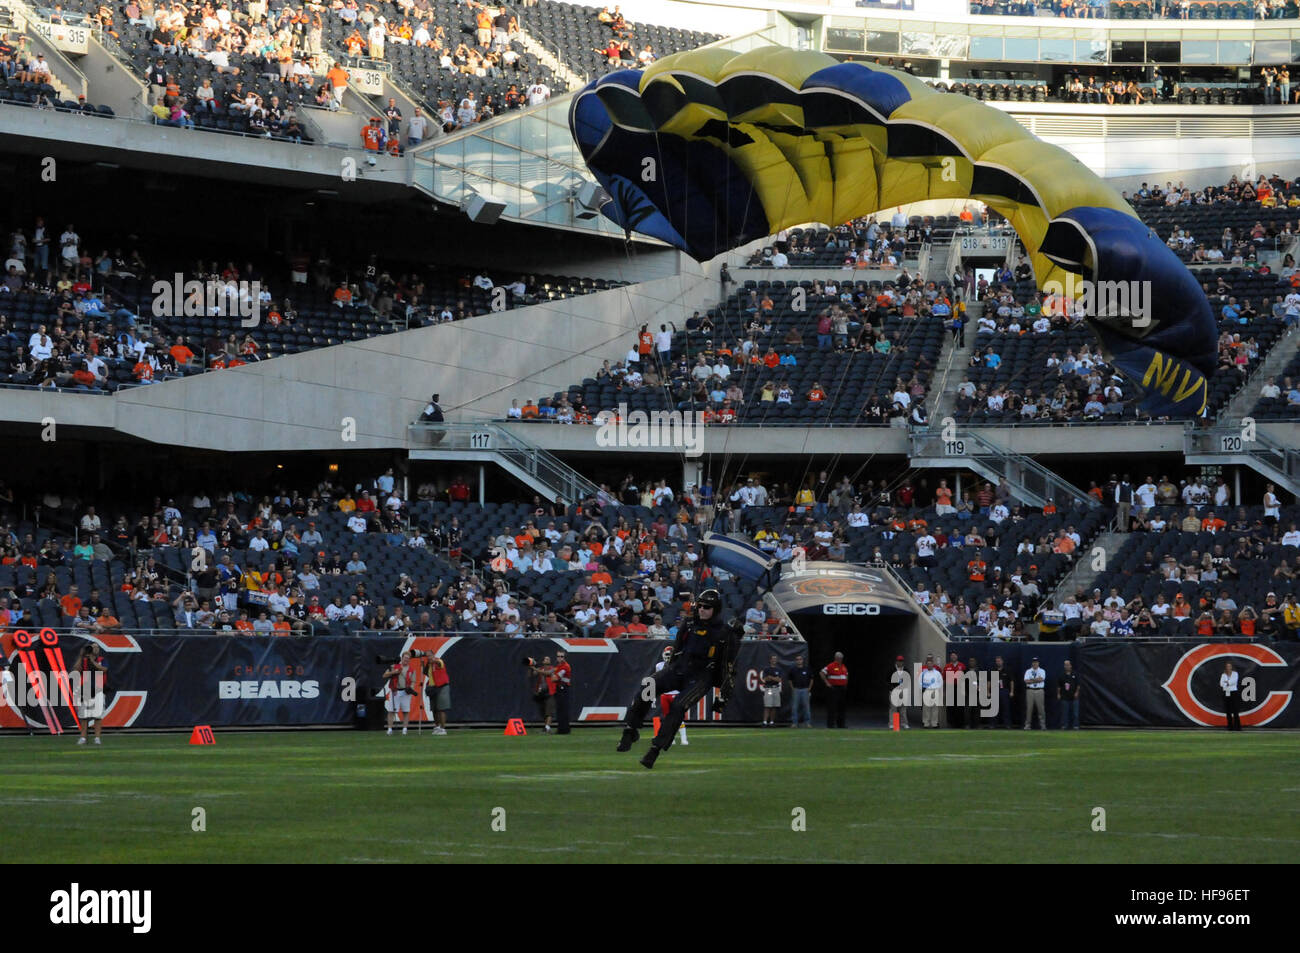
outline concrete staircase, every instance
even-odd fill
[[[1294,327],[1285,332],[1265,358],[1219,413],[1217,421],[1222,426],[1250,415],[1259,397],[1259,390],[1269,378],[1278,376],[1294,356],[1300,343],[1300,334]]]
[[[933,388],[934,400],[930,413],[931,426],[940,426],[945,417],[954,416],[955,406],[955,389],[962,379],[970,358],[974,350],[975,332],[977,322],[983,311],[983,303],[976,301],[967,302],[967,323],[964,347],[959,347],[949,333],[946,337],[937,362]]]
[[[1106,531],[1099,534],[1090,546],[1078,550],[1075,566],[1046,598],[1053,600],[1059,606],[1064,599],[1078,591],[1089,592],[1096,580],[1115,559],[1129,534],[1110,531]],[[1104,550],[1104,559],[1100,564],[1102,568],[1098,570],[1093,565],[1099,561],[1094,558],[1097,547]]]
[[[585,77],[575,72],[550,49],[526,30],[521,29],[518,38],[525,50],[537,58],[541,64],[549,69],[558,77],[567,84],[567,91],[576,91],[585,86],[587,81]]]

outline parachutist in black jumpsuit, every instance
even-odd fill
[[[671,744],[688,710],[717,687],[721,689],[721,697],[712,708],[719,712],[729,699],[734,684],[736,659],[743,627],[737,620],[724,624],[719,617],[722,599],[715,589],[701,593],[695,615],[681,621],[671,661],[657,673],[651,675],[653,683],[643,683],[629,708],[618,751],[627,751],[639,739],[639,730],[654,699],[666,692],[679,691],[660,723],[659,730],[641,763],[650,769],[661,752]]]

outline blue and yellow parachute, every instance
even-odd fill
[[[700,261],[791,226],[812,222],[839,223],[886,208],[929,199],[976,198],[1009,219],[1028,252],[1039,286],[1148,282],[1150,311],[1141,318],[1088,315],[1114,365],[1142,388],[1144,407],[1154,415],[1202,414],[1216,362],[1216,326],[1208,301],[1189,271],[1113,190],[1070,154],[1035,138],[1008,114],[963,96],[937,92],[908,74],[876,66],[840,62],[824,54],[771,47],[743,53],[713,48],[667,56],[643,71],[620,70],[595,81],[573,97],[570,127],[591,171],[613,199],[601,210],[621,227],[661,239]]]

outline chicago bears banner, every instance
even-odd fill
[[[447,665],[452,695],[452,723],[502,723],[515,716],[530,721],[540,718],[528,659],[554,658],[563,649],[574,671],[570,713],[574,722],[620,721],[668,642],[655,640],[563,639],[500,639],[456,636],[416,637],[379,635],[355,637],[106,636],[93,640],[46,631],[44,643],[34,632],[30,645],[5,647],[15,680],[14,698],[0,700],[0,728],[44,730],[76,728],[61,672],[73,672],[88,643],[107,670],[102,686],[105,726],[144,728],[339,725],[356,723],[358,705],[382,707],[383,670],[409,648],[440,658]],[[786,670],[803,643],[774,642],[744,643],[739,657],[736,691],[725,713],[726,721],[755,722],[761,718],[762,702],[757,673],[774,653]],[[688,721],[715,720],[707,698],[688,715]],[[412,718],[430,720],[421,698],[413,698]],[[783,717],[788,716],[791,692],[783,692]]]
[[[1256,643],[1189,643],[1155,644],[1112,641],[1103,643],[1088,641],[1077,647],[1081,679],[1081,720],[1082,724],[1177,727],[1227,727],[1220,678],[1228,661],[1240,676],[1240,721],[1245,728],[1300,728],[1300,703],[1295,697],[1300,687],[1300,644],[1288,643],[1272,646]]]

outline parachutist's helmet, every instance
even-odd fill
[[[701,609],[706,608],[714,610],[715,613],[722,608],[722,601],[720,593],[715,589],[709,589],[701,593],[698,600],[698,605]]]

